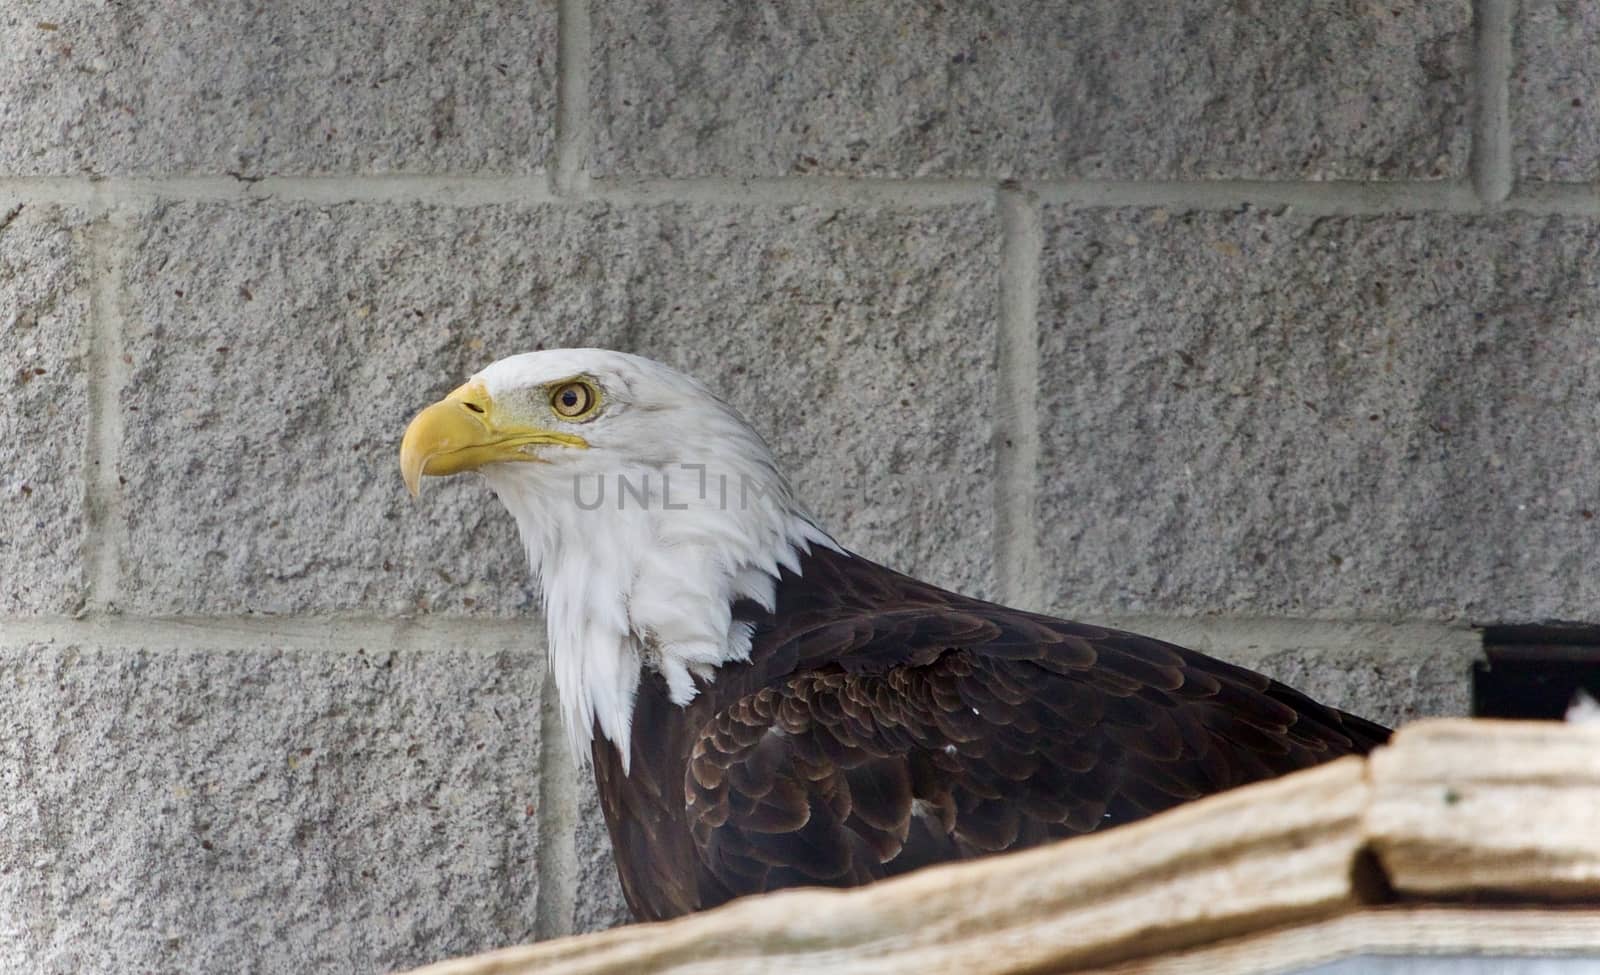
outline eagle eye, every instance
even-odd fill
[[[582,380],[574,380],[559,385],[552,391],[550,402],[555,413],[564,418],[570,420],[582,418],[592,412],[599,402],[599,391],[591,384]]]

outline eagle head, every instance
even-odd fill
[[[446,476],[477,470],[514,518],[543,601],[550,658],[570,742],[582,762],[596,727],[628,760],[631,716],[641,674],[649,667],[663,675],[673,702],[686,705],[720,665],[748,658],[751,632],[731,614],[734,603],[745,598],[771,610],[780,569],[798,571],[799,557],[815,543],[837,548],[799,503],[763,440],[739,413],[696,381],[653,360],[603,349],[565,349],[527,353],[498,360],[416,416],[405,431],[400,450],[401,477],[414,496],[424,475]]]

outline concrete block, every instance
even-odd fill
[[[1515,141],[1514,158],[1521,179],[1590,182],[1600,179],[1600,8],[1585,0],[1528,0],[1516,6],[1513,69],[1510,85],[1511,117]]]
[[[1103,619],[1106,624],[1173,642],[1276,678],[1324,703],[1358,714],[1393,728],[1426,717],[1467,716],[1471,708],[1471,670],[1481,655],[1481,635],[1471,628],[1419,623],[1325,622],[1204,617],[1185,619]]]
[[[1019,0],[964,4],[890,3],[825,6],[626,1],[595,6],[591,92],[595,116],[594,164],[598,175],[627,177],[754,176],[819,173],[859,175],[1142,179],[1216,177],[1278,179],[1451,178],[1465,175],[1470,138],[1471,4],[1465,0],[1368,5],[1278,4],[1256,0],[1150,5],[1107,0],[1048,4]]]
[[[0,650],[0,772],[5,826],[0,839],[0,968],[6,972],[245,971],[388,971],[532,939],[538,876],[536,849],[541,654],[469,647],[400,652],[381,647],[352,650],[180,650],[38,644]]]
[[[999,241],[994,212],[985,206],[930,210],[785,208],[730,211],[697,207],[617,212],[606,261],[610,275],[625,281],[626,294],[607,299],[589,326],[606,328],[617,346],[661,359],[699,377],[742,410],[771,444],[782,468],[823,524],[845,547],[903,571],[977,595],[992,594],[993,503],[992,448],[999,380],[995,371]]]
[[[465,4],[375,6],[351,1],[259,4],[236,0],[211,5],[123,4],[101,9],[68,0],[45,0],[0,10],[0,158],[0,175],[202,175],[348,174],[354,172],[525,172],[540,169],[553,142],[556,0],[473,0]]]
[[[125,435],[120,458],[130,542],[123,553],[120,607],[143,614],[358,612],[532,613],[533,598],[513,521],[476,479],[430,483],[420,505],[411,503],[397,475],[398,439],[412,414],[454,386],[505,340],[517,311],[533,304],[523,267],[523,224],[440,210],[203,205],[175,205],[159,208],[140,224],[125,278],[129,374],[122,402]]]
[[[24,614],[69,614],[81,608],[88,594],[84,558],[86,453],[91,409],[88,393],[87,357],[90,329],[90,260],[87,225],[80,213],[53,205],[0,206],[0,411],[0,616]]]
[[[491,360],[540,347],[599,344],[648,354],[696,374],[744,410],[773,443],[792,479],[842,541],[874,556],[979,592],[989,584],[990,487],[988,473],[998,246],[989,209],[839,211],[703,207],[472,208],[194,204],[162,206],[142,222],[127,270],[129,356],[122,453],[129,531],[120,604],[140,613],[454,612],[520,615],[533,611],[526,570],[512,520],[477,479],[430,481],[419,505],[407,499],[397,473],[397,441],[409,416]]]
[[[589,933],[631,923],[634,919],[625,902],[598,796],[591,773],[585,770],[582,775],[576,843],[578,872],[572,926],[573,933]]]
[[[1317,218],[1255,211],[1183,215],[1157,210],[1048,211],[1042,277],[1040,518],[1050,600],[1073,611],[1462,621],[1593,620],[1600,591],[1600,435],[1600,352],[1592,338],[1600,311],[1600,237],[1592,220],[1521,215]]]
[[[1322,702],[1362,716],[1393,728],[1424,717],[1468,716],[1471,709],[1471,672],[1476,653],[1448,655],[1419,654],[1400,648],[1396,652],[1280,650],[1249,664],[1254,669],[1283,682]]]

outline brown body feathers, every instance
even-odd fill
[[[1014,610],[947,592],[855,557],[818,547],[802,559],[801,574],[783,573],[773,614],[742,603],[735,613],[755,626],[750,662],[724,665],[686,708],[673,705],[659,676],[646,673],[634,712],[631,774],[624,775],[616,748],[597,734],[592,756],[627,902],[640,920],[659,920],[714,906],[735,897],[796,885],[855,886],[932,863],[1015,849],[1125,823],[1195,798],[1373,748],[1389,737],[1382,726],[1325,706],[1259,674],[1151,638]]]

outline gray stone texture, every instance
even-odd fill
[[[985,206],[927,211],[669,207],[647,209],[262,205],[163,204],[139,223],[126,273],[127,384],[121,464],[129,532],[119,606],[151,615],[308,612],[530,614],[534,605],[513,521],[476,478],[429,479],[418,504],[407,498],[397,472],[397,442],[409,417],[494,358],[545,346],[600,345],[635,351],[679,365],[726,395],[768,435],[791,478],[841,540],[867,554],[976,592],[989,588],[990,481],[988,473],[998,247],[993,215]]]
[[[373,4],[308,0],[266,4],[230,0],[217,4],[149,3],[94,5],[65,0],[46,0],[0,7],[0,175],[213,175],[342,174],[356,172],[525,172],[541,169],[554,140],[556,0],[479,0],[447,4]]]
[[[1464,175],[1470,142],[1471,4],[1465,0],[1403,0],[1379,5],[1225,0],[1165,4],[1004,0],[980,3],[745,4],[629,0],[595,6],[592,81],[597,175],[626,177],[763,176],[816,173],[911,176],[1146,178],[1224,177],[1277,179],[1450,178]]]
[[[91,296],[88,224],[72,209],[48,205],[0,206],[0,459],[0,616],[26,614],[66,614],[82,607],[87,595],[84,545],[86,488],[85,449],[91,420],[87,376]]]
[[[1389,626],[1373,623],[1345,623],[1336,628],[1295,621],[1261,621],[1245,622],[1190,618],[1128,623],[1122,627],[1171,641],[1276,678],[1324,702],[1394,727],[1426,717],[1465,716],[1470,712],[1471,668],[1482,655],[1479,634],[1465,627],[1451,630],[1432,626]]]
[[[1492,621],[1592,618],[1600,591],[1600,412],[1600,350],[1593,338],[1600,307],[1600,234],[1593,220],[1519,215],[1317,218],[1257,211],[1179,215],[1158,211],[1050,211],[1046,215],[1041,321],[1042,457],[1039,476],[1043,547],[1056,601],[1079,611]]]
[[[576,934],[589,933],[633,922],[633,918],[626,904],[616,869],[609,837],[592,774],[586,770],[581,773],[578,826],[575,839],[578,861],[572,930]]]
[[[1426,717],[1467,716],[1471,707],[1471,667],[1482,657],[1481,636],[1469,627],[1442,627],[1435,624],[1399,624],[1365,621],[1342,621],[1336,624],[1291,620],[1243,620],[1227,617],[1095,618],[1096,622],[1166,640],[1274,677],[1324,702],[1394,727]]]
[[[1240,663],[1283,682],[1323,702],[1395,728],[1424,717],[1467,716],[1471,709],[1471,673],[1476,654],[1423,654],[1402,648],[1397,652],[1350,651],[1314,652],[1291,648],[1279,650],[1258,659],[1245,659]]]
[[[337,651],[182,651],[33,644],[0,651],[0,971],[381,972],[532,939],[535,907],[540,654],[464,648],[397,653],[383,647]]]
[[[1526,180],[1600,181],[1600,7],[1590,0],[1526,0],[1516,5],[1515,36],[1510,95],[1511,113],[1515,142],[1514,155],[1519,177]]]

